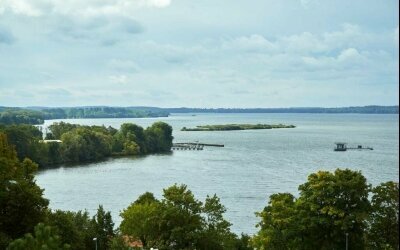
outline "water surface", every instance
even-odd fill
[[[39,171],[36,182],[45,189],[45,196],[50,199],[50,207],[56,209],[75,210],[87,209],[92,215],[99,204],[111,211],[116,224],[120,224],[119,212],[125,208],[141,194],[147,191],[153,192],[160,199],[162,194],[162,189],[175,183],[188,185],[198,199],[204,200],[207,194],[211,195],[216,193],[227,208],[226,218],[233,223],[232,229],[237,233],[243,232],[251,234],[256,231],[255,225],[258,220],[253,213],[262,210],[267,203],[269,195],[279,192],[290,192],[297,195],[297,187],[306,181],[308,174],[318,170],[333,170],[337,168],[348,168],[361,171],[374,186],[388,180],[398,181],[399,175],[399,144],[398,115],[325,114],[174,114],[168,118],[96,119],[71,119],[63,121],[80,124],[112,126],[118,128],[122,123],[131,122],[146,127],[157,121],[168,122],[174,129],[175,142],[198,141],[206,143],[225,144],[224,148],[209,147],[201,151],[176,151],[168,155],[153,155],[135,158],[117,158],[102,162]],[[230,123],[261,123],[274,124],[279,123],[297,125],[295,129],[254,130],[238,131],[208,131],[186,132],[178,131],[183,127],[193,127],[197,125],[222,124]],[[333,148],[336,141],[344,141],[355,146],[359,144],[373,147],[374,151],[364,150],[360,151],[334,152]],[[47,125],[61,120],[52,120],[45,123]]]

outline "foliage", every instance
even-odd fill
[[[120,131],[111,127],[99,126],[86,126],[61,122],[49,126],[49,131],[46,135],[46,139],[53,139],[61,140],[61,142],[56,142],[42,141],[42,133],[38,128],[31,125],[10,125],[8,126],[0,125],[0,132],[4,133],[8,136],[10,144],[14,145],[18,154],[20,160],[29,158],[38,163],[40,167],[44,167],[51,166],[63,163],[71,163],[95,161],[103,159],[110,156],[124,156],[141,155],[149,153],[169,152],[172,145],[172,129],[168,124],[160,122],[154,124],[145,130],[141,127],[134,124],[127,123],[122,125]]]
[[[254,246],[260,249],[292,249],[296,244],[296,233],[298,229],[297,227],[295,201],[294,196],[288,193],[271,194],[268,205],[263,211],[257,214],[258,217],[261,217],[262,221],[257,226],[261,228],[259,232],[253,239]]]
[[[146,139],[146,146],[147,152],[151,153],[168,152],[169,152],[172,146],[172,142],[173,138],[172,133],[172,127],[166,123],[162,122],[156,122],[151,126],[147,128],[144,132],[144,135]]]
[[[346,169],[344,170],[337,169],[334,173],[320,171],[309,176],[307,182],[299,186],[300,196],[296,200],[292,194],[275,194],[271,196],[268,206],[258,215],[261,219],[259,225],[260,229],[256,236],[252,239],[253,245],[259,249],[341,249],[345,248],[347,234],[350,249],[363,249],[368,245],[380,242],[373,237],[379,237],[384,244],[396,245],[398,219],[398,186],[392,184],[377,186],[373,192],[372,207],[368,198],[371,186],[366,183],[365,177],[359,172]],[[379,235],[376,230],[384,225],[388,227],[385,236]],[[388,218],[397,218],[397,222],[392,222]],[[380,249],[382,245],[371,249]],[[369,228],[367,222],[370,218]]]
[[[34,228],[34,237],[30,234],[26,234],[23,238],[15,240],[8,246],[7,250],[55,250],[70,249],[69,245],[61,243],[60,238],[57,234],[55,234],[51,227],[40,223]]]
[[[73,130],[74,129],[79,127],[81,125],[67,123],[63,122],[58,122],[60,123],[54,123],[48,127],[50,131],[52,139],[61,139],[61,137],[63,134]]]
[[[61,242],[70,245],[72,249],[76,250],[93,249],[95,245],[94,238],[97,238],[98,249],[100,250],[109,249],[112,237],[115,235],[114,230],[114,224],[110,212],[105,212],[102,206],[99,206],[96,215],[90,218],[87,211],[81,212],[83,211],[74,212],[57,210],[48,214],[47,223],[51,226],[56,229],[56,231],[61,237]]]
[[[159,108],[133,107],[112,107],[101,106],[97,107],[85,107],[63,108],[50,108],[42,109],[41,112],[43,112],[46,119],[54,119],[77,118],[129,118],[152,117],[164,117],[169,115],[169,113]]]
[[[310,235],[304,236],[322,249],[345,248],[345,234],[348,233],[352,248],[360,249],[363,248],[363,233],[365,229],[365,221],[368,215],[370,203],[368,199],[369,187],[364,176],[359,172],[348,170],[342,170],[338,169],[333,173],[321,171],[310,175],[307,182],[299,187],[300,195],[298,202],[301,212],[302,210],[300,225],[307,228],[302,230]]]
[[[144,246],[155,246],[157,243],[158,233],[159,235],[158,225],[160,217],[159,216],[160,210],[161,210],[159,201],[155,200],[146,200],[142,202],[137,202],[133,203],[126,209],[120,214],[123,219],[120,226],[120,230],[125,234],[136,238],[140,240]]]
[[[111,244],[110,239],[115,236],[114,228],[114,224],[112,220],[112,217],[110,212],[105,212],[105,211],[101,205],[100,205],[95,216],[92,218],[92,222],[94,230],[95,236],[97,239],[98,245],[98,249],[101,250],[109,249],[110,245]]]
[[[168,108],[163,110],[172,113],[349,113],[372,114],[399,114],[399,106],[382,106],[370,105],[372,106],[348,107],[327,108],[309,107],[280,108],[215,108],[206,109],[208,108]]]
[[[85,107],[63,108],[22,108],[0,107],[0,124],[4,124],[8,125],[13,124],[43,124],[45,119],[57,119],[80,118],[129,118],[152,117],[166,117],[170,114],[161,108],[141,107]]]
[[[119,235],[117,235],[111,239],[110,246],[109,250],[132,250],[132,247],[129,247],[126,242],[126,241],[123,236]]]
[[[18,159],[15,151],[8,143],[7,137],[4,133],[0,133],[0,248],[4,248],[8,244],[9,240],[23,236],[26,232],[31,232],[36,224],[42,221],[45,217],[48,201],[43,198],[43,190],[35,184],[34,175],[37,169],[37,165],[28,159],[21,161]]]
[[[369,228],[367,236],[368,247],[371,249],[398,249],[399,243],[399,184],[392,182],[386,182],[372,189],[372,210],[368,222]]]
[[[6,134],[10,144],[14,145],[20,160],[27,158],[31,159],[39,164],[45,161],[46,157],[42,155],[45,146],[39,144],[39,142],[42,138],[42,134],[36,127],[29,125],[12,125],[0,127],[0,131]]]
[[[110,135],[106,135],[102,133],[94,131],[88,128],[84,127],[80,127],[71,131],[64,133],[61,138],[62,142],[61,149],[61,153],[63,157],[63,162],[79,162],[92,161],[99,160],[103,158],[111,155],[111,142],[112,140]]]
[[[23,109],[17,108],[5,108],[0,110],[0,124],[4,124],[8,125],[15,124],[41,124],[44,122],[44,118],[42,113],[37,111]]]
[[[71,245],[71,249],[82,250],[94,247],[93,240],[94,232],[93,227],[90,221],[90,218],[87,212],[75,212],[58,210],[49,213],[47,219],[47,224],[53,227],[56,231],[61,237],[62,243]]]
[[[161,249],[236,249],[235,246],[242,246],[241,241],[237,239],[235,235],[230,232],[230,223],[223,218],[225,208],[220,202],[218,196],[207,197],[204,204],[196,199],[190,190],[184,185],[174,185],[164,190],[164,198],[160,201],[154,198],[151,193],[145,193],[120,214],[123,219],[120,228],[122,233],[134,238],[140,239],[144,247],[155,247]]]

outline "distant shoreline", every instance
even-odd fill
[[[44,120],[63,119],[73,119],[86,118],[90,119],[99,118],[145,118],[168,117],[173,113],[177,114],[182,113],[292,113],[315,114],[399,114],[399,106],[387,106],[369,105],[371,106],[353,107],[338,107],[332,108],[310,107],[276,108],[188,108],[184,107],[180,108],[170,108],[148,107],[141,106],[131,107],[92,106],[49,108],[51,107],[4,107],[0,106],[0,124],[43,124]]]
[[[282,108],[203,108],[188,108],[184,107],[180,108],[160,108],[169,113],[304,113],[327,114],[399,114],[399,106],[384,106],[370,105],[372,106],[348,107],[336,107],[332,108],[312,107],[304,107]]]

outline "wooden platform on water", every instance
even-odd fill
[[[348,147],[347,144],[348,143],[338,142],[334,144],[337,146],[334,149],[334,151],[339,151],[343,152],[349,150],[373,150],[373,148],[371,147],[365,147],[361,145],[359,145],[356,147]]]
[[[212,144],[193,142],[186,142],[182,143],[173,143],[171,150],[203,150],[204,147],[224,147],[224,145],[222,144]]]

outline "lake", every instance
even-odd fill
[[[111,211],[116,224],[120,224],[119,212],[147,191],[153,192],[157,198],[162,198],[162,189],[177,183],[187,185],[197,198],[203,201],[207,195],[217,194],[227,209],[226,217],[232,224],[233,232],[256,233],[255,225],[258,221],[254,213],[263,209],[267,203],[269,195],[280,192],[289,192],[298,195],[297,187],[306,181],[309,174],[319,170],[333,170],[337,168],[347,168],[361,171],[370,183],[374,185],[391,180],[399,181],[399,128],[399,115],[331,114],[173,114],[169,117],[160,118],[104,119],[70,119],[61,121],[87,125],[103,125],[118,128],[123,123],[130,122],[146,127],[157,121],[168,122],[173,128],[174,142],[198,141],[204,143],[225,144],[224,148],[208,147],[201,151],[176,151],[167,155],[153,155],[135,158],[116,158],[97,163],[67,166],[39,171],[36,177],[38,185],[45,189],[44,196],[50,200],[50,208],[76,211],[86,209],[93,215],[100,203],[107,210]],[[294,129],[192,132],[179,131],[183,127],[194,127],[198,125],[227,124],[230,123],[256,123],[296,125]],[[348,142],[350,146],[372,146],[374,150],[353,150],[345,152],[333,152],[334,143],[338,141]],[[46,126],[62,120],[45,121]]]

